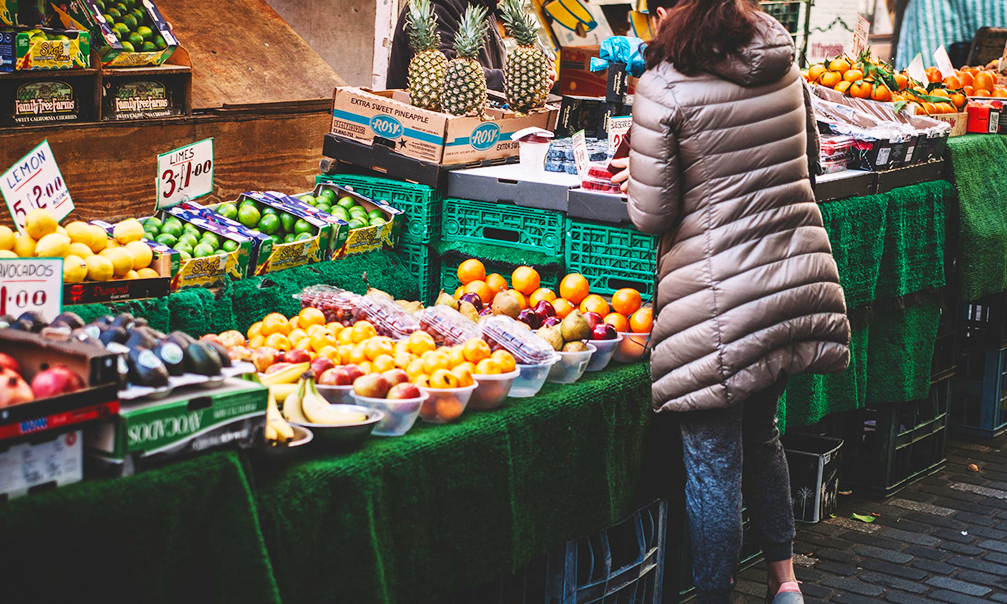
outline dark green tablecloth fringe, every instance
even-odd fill
[[[438,242],[435,248],[441,257],[450,259],[461,258],[477,258],[505,263],[515,268],[521,265],[531,266],[540,271],[556,272],[564,270],[564,257],[536,251],[521,249],[489,244],[478,244],[470,242]]]
[[[954,175],[960,199],[960,266],[963,300],[971,300],[1007,289],[1007,173],[1004,168],[1007,163],[1007,141],[1003,135],[967,135],[950,139],[948,144],[954,168]]]

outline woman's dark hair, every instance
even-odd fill
[[[646,55],[648,68],[653,68],[665,61],[672,63],[676,69],[687,75],[694,75],[744,48],[750,43],[755,31],[757,4],[751,0],[648,0],[648,9],[654,16],[658,7],[668,9],[668,15],[660,26],[655,39],[648,45]]]

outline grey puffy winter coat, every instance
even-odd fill
[[[778,22],[760,13],[756,36],[743,52],[694,77],[685,76],[667,62],[643,75],[636,90],[631,137],[629,200],[630,219],[642,231],[660,236],[651,365],[654,406],[662,410],[681,411],[729,407],[772,385],[781,377],[807,372],[822,373],[840,372],[848,366],[850,330],[837,268],[809,180],[808,153],[818,135],[807,126],[809,112],[791,38]]]

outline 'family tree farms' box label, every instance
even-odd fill
[[[14,123],[24,125],[61,122],[72,122],[81,120],[81,105],[77,94],[72,85],[63,81],[34,81],[23,84],[17,88],[12,100],[11,116]]]
[[[182,115],[184,111],[173,90],[162,82],[156,80],[114,81],[105,82],[103,93],[103,119],[112,120],[152,119]]]

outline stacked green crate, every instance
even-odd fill
[[[565,252],[565,263],[568,271],[582,274],[588,279],[592,292],[609,296],[621,288],[629,287],[638,290],[645,301],[653,299],[656,276],[656,238],[640,232],[630,226],[620,226],[570,219],[566,223]]]

